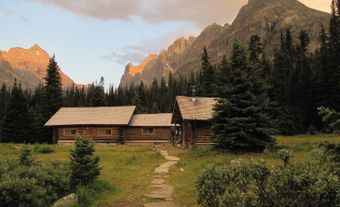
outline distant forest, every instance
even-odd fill
[[[41,126],[61,107],[137,105],[137,113],[149,113],[172,112],[175,97],[179,95],[193,95],[207,97],[218,97],[228,85],[225,78],[220,74],[225,74],[231,67],[230,57],[239,58],[240,63],[246,63],[247,67],[252,68],[251,73],[258,74],[268,87],[268,95],[271,101],[270,114],[277,130],[282,134],[293,134],[322,131],[327,132],[316,109],[321,106],[340,111],[340,9],[338,4],[333,4],[330,22],[328,27],[320,26],[320,37],[319,48],[315,51],[309,51],[310,37],[306,31],[301,31],[298,39],[293,39],[289,27],[278,36],[282,42],[271,57],[264,56],[261,39],[256,35],[251,36],[247,45],[239,46],[244,49],[246,55],[237,53],[244,50],[235,50],[221,59],[220,64],[212,65],[207,50],[203,49],[201,60],[202,64],[201,73],[193,73],[187,77],[174,77],[171,73],[168,79],[155,80],[149,87],[142,82],[128,87],[117,87],[112,86],[105,90],[103,77],[99,82],[93,83],[85,87],[72,87],[62,92],[60,75],[58,71],[58,67],[54,57],[50,59],[44,85],[40,85],[33,91],[23,90],[20,84],[15,79],[13,87],[1,86],[0,93],[0,140],[4,142],[51,142],[51,132]]]

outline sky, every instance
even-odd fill
[[[197,36],[204,27],[214,22],[219,24],[232,23],[240,8],[247,3],[247,0],[0,0],[0,50],[7,50],[13,47],[29,48],[35,44],[39,45],[51,55],[55,54],[57,62],[64,72],[72,78],[76,83],[83,84],[94,82],[104,76],[106,85],[112,84],[118,85],[127,63],[139,64],[149,53],[159,53],[160,50],[165,49],[178,37],[192,35]],[[330,0],[301,0],[305,5],[318,10],[329,11]]]

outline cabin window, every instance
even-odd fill
[[[111,129],[99,129],[98,132],[99,135],[111,135],[112,133]]]
[[[155,133],[155,129],[153,128],[143,128],[142,132],[144,133],[142,134],[154,134]]]
[[[64,129],[64,134],[67,135],[76,135],[77,134],[77,130],[75,129],[66,129],[65,131]]]

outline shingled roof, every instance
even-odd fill
[[[202,121],[211,119],[213,115],[213,108],[214,106],[217,102],[218,98],[197,97],[195,99],[194,98],[195,102],[192,97],[181,96],[177,96],[176,99],[177,107],[178,105],[182,118],[185,120],[202,120]]]
[[[171,121],[172,117],[172,113],[162,113],[158,114],[137,114],[133,115],[131,121],[130,120],[129,126],[148,126],[161,127],[172,126]]]
[[[133,114],[135,110],[135,106],[124,106],[120,107],[82,107],[66,108],[62,108],[49,119],[45,126],[51,127],[52,126],[64,126],[87,125],[128,125]]]

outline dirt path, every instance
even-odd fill
[[[174,207],[176,206],[174,202],[173,201],[172,195],[173,191],[173,186],[166,184],[165,183],[165,179],[170,176],[169,175],[169,168],[180,160],[178,157],[170,156],[169,156],[167,151],[165,150],[160,150],[160,153],[167,161],[156,168],[154,172],[154,178],[150,185],[148,186],[150,189],[150,193],[144,195],[147,197],[153,200],[152,202],[144,204],[144,207]]]

